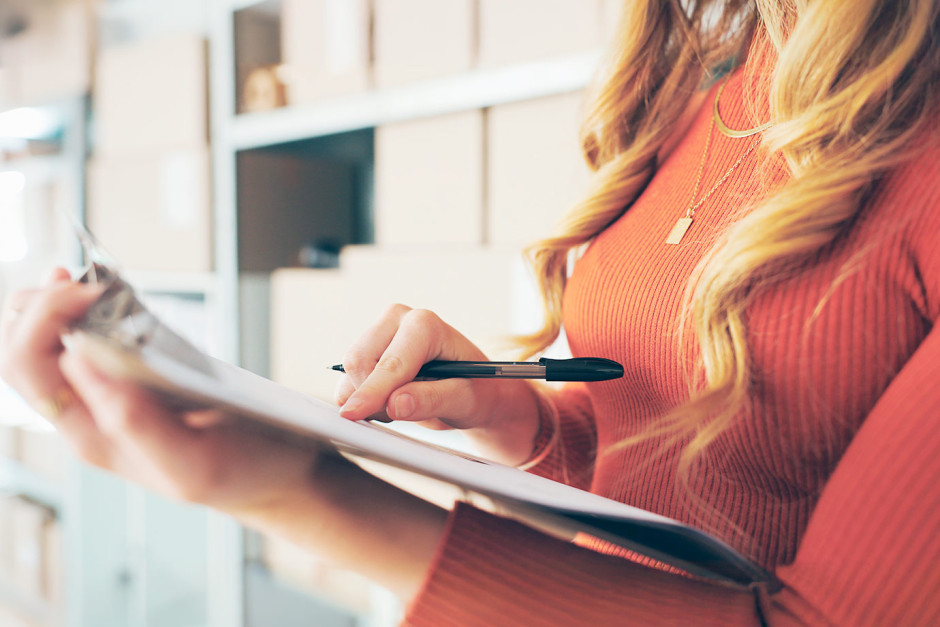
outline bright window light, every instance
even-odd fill
[[[13,109],[0,114],[0,138],[27,139],[43,139],[56,134],[61,127],[60,119],[52,112],[46,109],[27,107]]]

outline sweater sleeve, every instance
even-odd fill
[[[573,383],[559,389],[544,387],[540,389],[540,433],[549,437],[538,437],[531,461],[523,467],[529,472],[586,490],[590,488],[594,467],[597,439],[593,408],[587,386],[582,383]]]
[[[940,625],[940,491],[937,486],[940,467],[940,328],[934,328],[888,388],[854,438],[820,496],[793,563],[776,570],[785,587],[774,594],[709,583],[653,569],[620,558],[603,555],[542,534],[523,525],[460,504],[453,513],[424,587],[409,609],[406,625],[585,624],[734,624]]]

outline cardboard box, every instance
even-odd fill
[[[20,592],[32,599],[40,599],[44,591],[42,571],[43,545],[43,529],[50,514],[47,510],[24,500],[17,500],[13,502],[12,515],[12,532],[15,550],[14,558],[15,582]]]
[[[41,567],[42,587],[42,595],[45,600],[54,605],[61,605],[65,600],[65,566],[63,536],[63,529],[57,520],[48,516],[43,523],[42,532],[42,563]]]
[[[96,128],[96,156],[149,155],[162,150],[177,150],[206,145],[208,140],[207,52],[205,39],[198,35],[176,35],[167,37],[154,38],[103,50],[98,58],[94,100]]]
[[[11,37],[0,38],[0,61],[10,74],[11,100],[21,105],[40,104],[82,95],[88,92],[91,86],[94,40],[94,3],[90,0],[72,0],[60,2],[40,4],[25,14],[26,29]]]
[[[127,270],[162,271],[209,271],[212,267],[210,187],[210,168],[208,151],[202,147],[147,156],[120,158],[99,157],[89,164],[89,191],[88,224],[106,249],[118,259]]]
[[[0,498],[0,584],[10,585],[14,580],[16,568],[16,544],[13,536],[14,524],[14,510],[19,500],[14,497],[3,494]]]
[[[505,340],[515,329],[513,312],[518,276],[513,270],[520,261],[519,251],[470,248],[433,249],[429,251],[385,250],[376,247],[359,246],[344,248],[338,270],[283,269],[272,274],[271,297],[271,372],[274,380],[326,400],[331,400],[339,376],[325,367],[339,362],[352,344],[394,303],[431,310],[474,342],[492,358],[512,357]]]
[[[443,245],[463,244],[476,245],[483,243],[483,189],[484,185],[483,114],[477,110],[387,125],[377,128],[375,138],[375,243],[384,246]]]
[[[369,0],[282,0],[281,19],[282,28],[281,39],[284,72],[282,78],[287,86],[287,98],[290,105],[308,104],[326,97],[348,94],[367,89],[371,84],[371,13]]]
[[[479,0],[479,66],[488,67],[533,61],[596,49],[601,41],[601,27],[600,0]]]
[[[374,22],[373,33],[375,82],[379,88],[470,70],[475,60],[475,31],[476,3],[472,0],[374,0]]]
[[[582,156],[578,135],[582,112],[583,95],[581,92],[497,106],[488,110],[487,132],[488,180],[487,190],[488,224],[488,241],[496,245],[525,245],[549,234],[560,219],[586,192],[590,171]]]

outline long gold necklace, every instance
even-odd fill
[[[706,194],[696,201],[703,177],[713,133],[716,126],[722,134],[736,138],[751,136],[761,132],[770,126],[770,122],[751,129],[741,130],[735,130],[728,128],[721,119],[718,108],[718,102],[727,80],[720,85],[715,97],[713,109],[713,115],[710,121],[705,147],[700,161],[692,194],[684,216],[678,219],[664,243],[677,246],[691,226],[695,212],[734,172],[745,158],[749,156],[760,144],[759,136],[724,174]]]

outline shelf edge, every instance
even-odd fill
[[[232,149],[239,150],[258,148],[413,119],[463,111],[577,91],[589,84],[600,58],[600,52],[592,51],[548,60],[493,69],[478,70],[404,86],[371,91],[325,100],[321,103],[232,116],[230,121]]]

